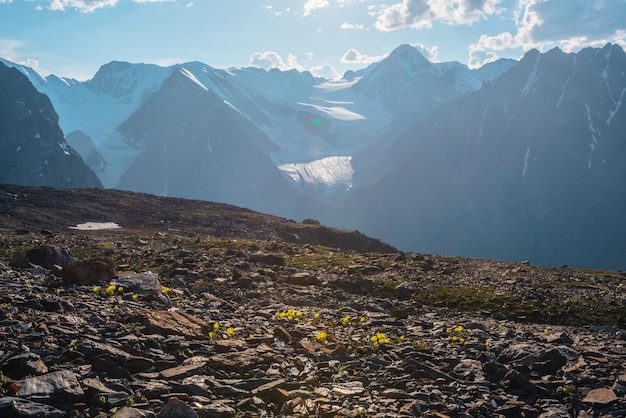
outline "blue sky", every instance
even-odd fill
[[[474,67],[501,57],[518,58],[531,48],[546,50],[556,46],[570,53],[587,46],[601,46],[609,42],[617,42],[626,48],[626,0],[259,0],[0,0],[0,57],[34,67],[44,75],[53,74],[85,80],[91,78],[100,66],[113,60],[167,65],[197,60],[218,68],[256,66],[267,68],[310,70],[315,74],[329,78],[350,69],[358,69],[384,57],[400,44],[414,44],[432,61],[459,61]]]

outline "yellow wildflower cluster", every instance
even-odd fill
[[[211,340],[216,339],[219,335],[220,326],[219,322],[214,322],[212,326],[212,330],[208,333],[208,335]],[[229,337],[233,337],[235,334],[235,329],[232,327],[228,327],[225,332],[226,336]]]
[[[354,317],[354,318],[349,315],[347,315],[342,318],[342,325],[345,326],[349,326],[356,327],[362,324],[366,321],[366,319],[363,315],[359,318]]]
[[[123,294],[124,290],[121,286],[117,288],[117,286],[112,284],[103,289],[98,286],[94,286],[92,289],[93,292],[98,294],[102,293],[108,296],[114,296],[116,292],[119,294]]]
[[[302,311],[296,310],[298,311],[291,309],[293,308],[290,308],[286,311],[277,311],[274,315],[278,318],[288,319],[286,320],[300,321],[303,315]]]
[[[376,345],[376,344],[380,345],[381,344],[389,344],[391,341],[386,335],[385,333],[379,332],[370,337],[370,341]]]
[[[319,341],[325,341],[328,336],[326,332],[324,331],[320,331],[316,336],[316,340]]]
[[[463,345],[468,343],[466,338],[468,333],[462,325],[459,325],[453,328],[446,328],[446,333],[450,335],[449,340],[452,342],[461,344]]]

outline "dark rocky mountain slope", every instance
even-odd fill
[[[511,70],[482,88],[441,106],[431,118],[417,124],[395,142],[376,169],[387,176],[356,192],[324,221],[359,229],[406,249],[474,257],[525,260],[544,265],[566,265],[625,269],[626,201],[626,143],[624,136],[626,129],[626,53],[617,45],[608,45],[601,49],[586,49],[576,54],[567,54],[555,49],[544,54],[532,50]]]
[[[98,178],[83,161],[79,154],[67,144],[58,125],[58,117],[48,97],[36,90],[27,77],[17,70],[0,63],[0,182],[36,186],[45,186],[71,188],[80,187],[102,187]]]
[[[131,165],[124,173],[119,183],[119,188],[161,195],[226,202],[260,211],[283,215],[291,214],[297,192],[271,161],[269,155],[276,147],[264,134],[236,110],[230,107],[214,93],[194,81],[194,76],[185,69],[179,69],[173,73],[139,110],[118,128],[124,140],[137,148],[139,153]]]

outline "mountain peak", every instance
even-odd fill
[[[399,60],[403,62],[415,64],[431,64],[416,48],[409,44],[402,44],[393,50],[386,60],[391,59],[395,60]]]

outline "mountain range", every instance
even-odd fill
[[[626,270],[626,239],[624,166],[626,112],[621,105],[626,88],[626,54],[617,44],[598,48],[588,48],[576,53],[529,51],[521,60],[500,60],[473,70],[457,62],[431,63],[410,45],[401,45],[382,61],[334,80],[318,79],[308,72],[255,69],[216,69],[196,61],[169,67],[114,62],[104,65],[90,81],[80,81],[54,76],[43,77],[32,69],[4,61],[20,70],[41,93],[47,94],[59,115],[58,123],[70,148],[78,150],[105,187],[224,202],[286,217],[318,219],[329,225],[361,230],[404,250],[520,260],[549,265],[564,264]]]

